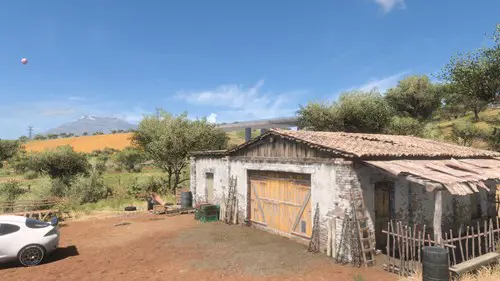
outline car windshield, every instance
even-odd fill
[[[42,228],[50,226],[50,223],[45,222],[38,220],[30,218],[29,217],[26,221],[26,226],[30,228]]]

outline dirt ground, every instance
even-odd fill
[[[247,227],[232,226],[217,222],[203,224],[194,220],[192,214],[173,217],[156,216],[149,214],[135,214],[133,215],[116,215],[112,217],[87,219],[79,221],[71,221],[61,229],[61,242],[60,249],[49,257],[44,264],[30,268],[19,267],[16,263],[0,265],[0,280],[136,280],[316,280],[378,280],[397,280],[396,276],[374,268],[359,268],[337,265],[323,254],[314,254],[307,252],[307,247],[285,238]]]

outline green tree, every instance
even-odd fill
[[[48,134],[47,137],[49,139],[57,139],[58,137],[58,135],[56,134]]]
[[[464,102],[468,109],[472,110],[476,121],[479,117],[479,113],[486,103],[497,101],[500,93],[500,25],[498,25],[493,37],[494,46],[487,48],[483,48],[476,51],[458,55],[453,57],[450,61],[444,68],[441,74],[441,78],[449,82],[453,83],[457,93],[462,96],[460,100]]]
[[[20,150],[21,146],[19,141],[13,140],[1,140],[0,138],[0,169],[3,165],[3,161],[5,161],[13,157]]]
[[[34,136],[33,139],[36,140],[46,140],[47,138],[47,137],[41,134],[38,134]]]
[[[10,180],[0,185],[0,195],[6,199],[8,201],[13,201],[18,199],[20,195],[21,195],[27,192],[27,190],[23,188],[20,187],[20,183],[14,180]]]
[[[500,151],[500,128],[494,127],[496,128],[493,128],[492,132],[486,136],[486,140],[488,144],[490,149],[497,151]]]
[[[402,116],[408,116],[420,120],[427,120],[431,118],[433,113],[441,106],[441,99],[440,92],[437,86],[432,83],[426,75],[421,76],[411,76],[399,81],[397,86],[388,90],[386,94],[386,98],[389,104]]]
[[[393,114],[393,110],[382,95],[376,91],[363,92],[361,91],[354,91],[343,93],[340,97],[338,102],[330,104],[322,103],[310,103],[304,107],[302,105],[298,112],[299,124],[301,128],[318,131],[338,131],[368,133],[380,133],[385,131],[389,125]]]
[[[83,174],[87,174],[90,167],[90,165],[84,153],[75,152],[71,146],[67,145],[68,146],[62,146],[55,149],[41,152],[33,152],[27,155],[26,160],[27,170],[35,171],[35,172],[47,174],[54,180],[56,179],[68,185],[76,175]]]
[[[133,171],[135,167],[142,163],[144,161],[145,157],[144,158],[144,153],[138,149],[133,147],[126,147],[126,148],[116,154],[116,162],[120,164],[125,167],[128,171]]]
[[[192,151],[226,149],[229,139],[226,133],[214,125],[207,122],[206,119],[196,120],[190,120],[185,113],[178,116],[173,116],[161,110],[160,118],[152,116],[144,118],[132,135],[131,139],[135,145],[145,152],[147,158],[153,160],[155,165],[167,172],[168,177],[167,182],[168,188],[175,191],[179,184],[187,180],[183,175],[188,164],[188,154]]]
[[[452,126],[452,132],[451,137],[453,141],[460,145],[465,146],[471,146],[475,140],[483,138],[483,131],[473,124],[468,122],[464,124],[460,123],[454,123]]]
[[[406,117],[394,116],[391,121],[389,128],[387,132],[394,135],[408,135],[419,136],[419,137],[423,136],[424,130],[424,124],[418,120],[410,117]]]
[[[29,138],[26,136],[22,136],[18,138],[18,142],[19,141],[23,143],[25,143],[29,141]]]

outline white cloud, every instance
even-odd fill
[[[406,5],[405,0],[374,0],[374,2],[381,6],[385,13],[389,13],[391,11],[395,8],[405,9],[406,7]]]
[[[202,106],[206,106],[220,108],[217,114],[218,119],[223,122],[237,121],[241,120],[270,118],[293,115],[297,109],[297,104],[290,104],[294,97],[302,92],[296,92],[277,94],[261,91],[265,81],[261,80],[252,87],[245,88],[241,85],[233,84],[222,85],[213,90],[209,90],[193,92],[180,92],[175,96],[193,105]]]
[[[213,113],[210,113],[207,117],[207,122],[212,123],[216,123],[217,121],[217,114]]]
[[[397,85],[398,81],[400,81],[403,77],[404,76],[410,73],[410,71],[404,71],[394,75],[386,77],[379,79],[372,79],[366,83],[358,87],[354,87],[354,89],[358,89],[362,91],[369,91],[373,89],[377,89],[382,93],[383,93],[389,89]]]

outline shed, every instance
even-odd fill
[[[370,227],[376,238],[376,248],[385,248],[385,240],[382,231],[391,219],[413,224],[426,224],[437,240],[443,232],[462,223],[494,215],[496,182],[500,177],[500,153],[409,136],[331,132],[298,131],[271,129],[263,135],[227,151],[205,151],[192,153],[190,167],[190,186],[195,202],[207,202],[219,205],[227,195],[230,183],[234,181],[238,200],[239,222],[245,221],[255,227],[307,243],[312,235],[314,211],[318,206],[319,213],[320,245],[323,251],[327,235],[326,225],[329,218],[337,218],[334,240],[339,241],[342,231],[342,220],[351,207],[350,193],[357,190],[363,196]]]

